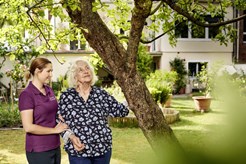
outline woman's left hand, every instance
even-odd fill
[[[73,134],[70,136],[71,143],[72,142],[75,149],[75,150],[80,151],[82,151],[85,147],[85,145],[81,143],[80,139]]]

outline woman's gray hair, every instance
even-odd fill
[[[73,62],[68,72],[68,81],[69,87],[71,87],[76,88],[78,85],[78,81],[76,77],[77,76],[78,64],[82,62],[82,63],[86,64],[89,68],[91,72],[92,76],[91,85],[94,85],[95,83],[98,79],[96,75],[95,74],[94,67],[85,59],[78,59],[80,60],[75,60],[77,61]]]

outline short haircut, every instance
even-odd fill
[[[68,72],[68,81],[69,87],[72,87],[77,88],[78,84],[78,82],[76,76],[77,76],[78,64],[82,62],[83,63],[88,66],[90,71],[91,71],[92,76],[91,85],[94,85],[95,83],[98,79],[96,75],[95,74],[94,67],[85,59],[81,59],[77,60],[73,63],[72,64]]]

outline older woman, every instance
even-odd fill
[[[65,149],[69,156],[70,164],[77,164],[81,163],[86,164],[95,164],[93,163],[107,164],[110,162],[112,145],[112,135],[107,120],[108,116],[117,117],[122,117],[126,116],[129,112],[127,108],[122,104],[115,100],[115,98],[110,95],[104,90],[95,86],[93,86],[96,80],[93,67],[85,60],[77,60],[71,67],[69,73],[69,82],[70,88],[61,94],[59,102],[58,114],[63,118],[65,122],[71,129],[62,135],[65,140]]]

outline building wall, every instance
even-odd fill
[[[79,59],[88,57],[89,55],[90,57],[90,53],[78,54],[69,53],[67,54],[57,54],[55,58],[55,56],[51,54],[48,54],[42,55],[47,58],[51,61],[52,61],[53,69],[53,75],[52,80],[56,82],[60,75],[64,76],[67,72],[69,69],[69,68],[73,62]],[[64,60],[66,61],[62,64],[57,60],[58,58],[60,61]],[[57,59],[56,58],[57,56]]]
[[[57,80],[61,75],[64,76],[68,70],[71,63],[75,61],[84,57],[88,57],[89,55],[93,53],[94,52],[89,52],[85,53],[74,53],[60,54],[56,54],[56,57],[52,54],[45,54],[39,57],[44,57],[49,59],[52,63],[53,67],[53,74],[52,81],[57,81]],[[1,70],[1,72],[5,73],[7,70],[11,70],[13,67],[13,62],[11,61],[7,58],[7,59],[4,64],[4,65]],[[0,79],[3,84],[8,87],[9,86],[8,83],[10,82],[10,78],[6,77],[6,75],[4,75],[5,76],[1,79]],[[66,61],[62,64],[58,61],[64,61],[62,60]],[[3,59],[0,59],[0,63],[2,60]],[[57,59],[55,58],[57,57]]]
[[[174,59],[175,57],[179,57],[183,59],[185,59],[186,63],[195,61],[198,62],[208,62],[210,67],[213,63],[220,62],[221,62],[228,65],[232,64],[232,60],[233,44],[229,42],[228,46],[221,45],[217,42],[216,42],[209,40],[204,41],[198,40],[187,41],[185,40],[178,40],[177,46],[175,47],[171,47],[169,43],[164,39],[163,38],[159,48],[162,53],[160,67],[161,69],[170,70],[169,61]],[[187,65],[187,70],[188,68],[188,63]]]
[[[207,39],[187,38],[188,39],[181,38],[177,39],[177,43],[176,46],[171,46],[169,43],[167,34],[159,39],[155,41],[156,42],[152,44],[151,49],[162,53],[160,61],[160,69],[170,70],[169,61],[174,59],[175,57],[179,57],[185,59],[186,62],[208,62],[209,67],[214,64],[212,63],[221,62],[227,65],[231,65],[233,63],[232,59],[233,49],[233,43],[229,43],[226,45],[222,45],[218,42],[212,40],[208,38]],[[227,15],[226,13],[225,19],[232,19],[233,17],[233,8],[228,8],[227,11]],[[161,31],[160,33],[155,36],[161,35]],[[187,65],[187,70],[188,68],[188,63]]]

